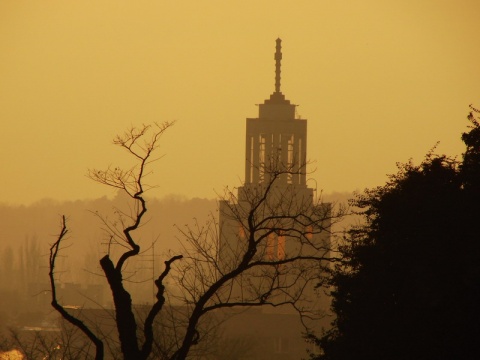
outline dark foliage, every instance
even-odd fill
[[[469,116],[472,127],[461,137],[467,148],[461,161],[444,156],[429,154],[421,164],[416,166],[411,163],[400,165],[398,173],[392,176],[386,185],[368,190],[353,201],[365,219],[365,224],[350,231],[341,250],[345,261],[334,270],[332,283],[334,287],[332,309],[337,314],[332,329],[316,340],[323,354],[311,357],[317,359],[476,359],[480,351],[480,185],[480,126],[477,120],[479,111],[473,108]]]

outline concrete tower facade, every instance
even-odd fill
[[[329,299],[316,287],[327,266],[330,246],[330,204],[318,203],[314,196],[315,191],[307,186],[307,120],[296,117],[296,106],[286,99],[281,90],[281,40],[277,38],[275,53],[275,90],[259,107],[258,118],[246,118],[245,153],[245,180],[243,186],[230,193],[219,204],[219,232],[217,268],[218,276],[231,279],[219,294],[218,302],[247,305],[274,305],[270,306],[253,307],[247,311],[243,305],[240,311],[230,309],[223,333],[227,339],[255,339],[251,349],[252,359],[296,359],[304,357],[306,344],[302,334],[305,325],[318,331],[328,324],[318,321],[329,309]],[[299,314],[308,315],[300,320]]]
[[[263,104],[259,104],[259,118],[248,118],[246,122],[246,140],[245,185],[259,185],[268,181],[269,166],[280,166],[284,169],[290,169],[293,174],[283,174],[279,180],[279,185],[292,185],[298,187],[306,187],[306,171],[298,172],[305,167],[306,162],[307,128],[307,119],[295,119],[295,110],[296,106],[286,99],[280,88],[281,72],[281,39],[276,39],[275,62],[276,66],[275,77],[275,91]]]
[[[296,117],[296,106],[286,99],[281,90],[281,62],[282,58],[281,39],[277,39],[275,51],[275,91],[259,107],[258,118],[246,118],[245,167],[245,184],[238,188],[238,196],[220,202],[219,228],[219,263],[224,272],[233,269],[243,257],[251,231],[247,219],[249,210],[268,192],[268,197],[260,214],[256,215],[256,221],[261,221],[258,216],[270,217],[266,228],[256,229],[258,237],[267,232],[264,242],[258,246],[257,257],[269,261],[281,261],[285,259],[302,256],[317,256],[319,249],[328,249],[330,238],[328,230],[330,226],[329,218],[330,204],[315,204],[314,189],[307,187],[307,120]],[[305,214],[305,222],[294,220],[291,224],[287,224],[294,214]],[[260,283],[262,276],[253,273],[254,280]],[[326,231],[318,231],[320,226]],[[247,281],[252,285],[252,278]]]

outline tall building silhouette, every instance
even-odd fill
[[[219,203],[219,236],[217,265],[220,276],[231,275],[231,283],[219,296],[224,302],[250,304],[269,303],[282,306],[253,307],[247,310],[242,306],[240,311],[226,307],[227,320],[221,333],[228,339],[241,340],[248,342],[251,357],[259,360],[276,359],[288,360],[305,357],[307,345],[303,336],[305,324],[318,331],[329,322],[304,318],[300,320],[298,312],[322,317],[329,308],[329,298],[316,287],[328,262],[317,259],[329,257],[330,244],[330,204],[316,202],[314,189],[307,187],[307,120],[296,116],[296,106],[286,99],[281,90],[281,39],[277,39],[275,53],[275,89],[268,99],[259,105],[258,118],[246,118],[245,155],[245,183]],[[252,263],[267,264],[247,269],[240,274],[235,272],[248,256],[252,241],[256,243]]]
[[[263,216],[272,216],[271,227],[278,227],[278,231],[271,231],[259,247],[257,256],[267,261],[279,261],[297,256],[327,256],[330,239],[329,231],[330,223],[328,216],[330,212],[330,204],[317,204],[314,195],[315,191],[307,186],[307,120],[296,117],[296,106],[286,99],[281,90],[281,39],[276,39],[275,59],[275,91],[259,106],[258,118],[246,118],[245,167],[245,178],[244,185],[238,188],[238,195],[232,199],[221,201],[219,205],[219,244],[218,259],[222,271],[227,272],[237,266],[245,251],[249,230],[246,217],[249,210],[268,191],[268,197],[263,212]],[[258,291],[262,284],[262,275],[258,273],[250,273],[248,279],[239,279],[234,294],[245,299],[244,291],[250,286],[250,291]],[[295,220],[292,230],[285,231],[290,225],[275,223],[276,218],[283,218],[278,221],[289,221],[293,214],[301,214],[307,215],[304,222],[299,218]],[[307,286],[306,294],[310,297],[314,296],[314,285],[313,281]],[[319,222],[325,231],[318,231]],[[287,280],[288,274],[283,274],[283,279]],[[267,230],[260,230],[258,236]],[[313,226],[318,226],[314,231]]]

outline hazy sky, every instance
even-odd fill
[[[237,186],[243,181],[245,117],[257,117],[257,105],[274,91],[274,49],[277,36],[283,39],[282,91],[297,107],[301,117],[308,119],[308,159],[316,161],[314,179],[324,192],[356,190],[383,184],[387,174],[396,171],[395,163],[412,159],[419,161],[437,141],[441,142],[437,151],[455,155],[463,151],[460,135],[465,129],[469,103],[480,106],[480,2],[476,0],[399,0],[225,1],[118,1],[36,1],[2,0],[0,4],[0,202],[28,204],[43,198],[70,200],[111,195],[111,191],[88,180],[85,175],[87,169],[127,163],[128,158],[111,144],[113,137],[131,125],[178,120],[162,139],[161,153],[165,155],[157,164],[149,181],[161,186],[151,194],[160,197],[170,193],[212,198],[226,186]]]

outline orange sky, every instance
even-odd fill
[[[324,192],[356,190],[383,184],[387,173],[395,172],[395,163],[412,158],[418,162],[437,141],[441,142],[437,151],[455,155],[463,151],[460,135],[467,125],[466,117],[470,103],[480,107],[480,4],[477,0],[335,1],[244,1],[118,1],[32,1],[6,0],[0,2],[0,160],[0,203],[29,204],[44,198],[71,200],[111,195],[111,191],[85,178],[87,168],[126,164],[127,158],[110,143],[114,135],[135,124],[178,120],[163,138],[161,152],[166,155],[157,163],[149,182],[160,185],[151,195],[183,194],[189,197],[215,197],[226,185],[237,186],[243,181],[245,118],[257,116],[257,105],[274,91],[274,50],[276,37],[283,38],[282,90],[288,99],[298,105],[298,113],[309,120],[308,157],[316,162],[313,178]]]

